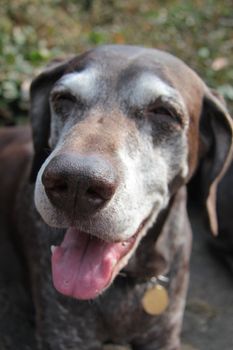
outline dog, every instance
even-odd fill
[[[18,176],[17,195],[9,211],[12,216],[9,225],[20,244],[27,265],[35,308],[38,345],[42,350],[100,350],[109,344],[127,346],[134,350],[180,350],[180,335],[189,275],[189,262],[191,246],[191,231],[186,209],[186,187],[192,177],[198,173],[204,208],[212,234],[217,235],[216,194],[218,185],[231,161],[233,128],[231,119],[224,105],[195,72],[179,59],[160,50],[130,46],[107,45],[95,48],[81,55],[52,63],[31,84],[31,116],[33,149],[28,141],[30,131],[25,132],[21,157],[24,167]],[[7,142],[1,151],[9,161],[12,149]],[[9,164],[1,170],[10,178]],[[12,185],[5,189],[6,196]]]

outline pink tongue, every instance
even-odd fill
[[[71,227],[67,230],[61,246],[56,247],[52,255],[52,268],[53,282],[55,287],[60,293],[80,299],[90,299],[94,298],[104,290],[110,284],[113,273],[113,270],[119,260],[128,252],[131,245],[130,242],[120,243],[111,243],[105,242]]]

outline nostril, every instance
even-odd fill
[[[88,197],[95,199],[96,198],[100,198],[100,196],[97,192],[97,191],[91,188],[90,188],[88,189],[87,189],[86,193]]]
[[[63,193],[67,191],[68,189],[68,185],[66,181],[60,177],[54,175],[54,174],[46,172],[45,171],[42,177],[42,182],[44,186],[46,191],[53,193],[57,192],[58,193]]]
[[[100,205],[108,201],[112,196],[114,191],[112,187],[106,184],[102,185],[104,186],[92,186],[88,187],[85,193],[85,196],[88,200],[97,205]]]
[[[106,199],[99,193],[101,192],[97,190],[99,189],[93,188],[88,188],[85,195],[89,202],[91,202],[96,205],[100,205],[106,201]]]
[[[67,192],[68,188],[68,185],[66,183],[62,183],[60,184],[54,184],[53,186],[49,187],[47,187],[47,189],[53,192],[59,192],[57,193]]]

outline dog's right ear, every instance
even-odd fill
[[[47,157],[49,152],[49,147],[48,142],[50,131],[50,113],[49,98],[50,92],[52,88],[55,83],[64,73],[66,69],[68,64],[72,60],[71,59],[67,60],[58,60],[52,61],[42,73],[37,77],[33,81],[31,85],[30,92],[30,102],[31,100],[30,113],[33,139],[34,147],[34,157],[32,165],[30,180],[33,182],[35,181],[38,171],[44,161]]]
[[[227,169],[232,161],[233,155],[233,122],[222,100],[217,93],[207,89],[203,101],[202,113],[200,123],[200,137],[202,153],[200,157],[200,164],[198,172],[200,177],[200,188],[197,190],[201,192],[207,215],[211,232],[216,236],[218,232],[218,227],[216,207],[217,188]]]

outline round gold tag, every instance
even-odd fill
[[[142,303],[144,311],[151,315],[159,315],[163,313],[167,307],[169,302],[169,299],[167,291],[162,285],[157,284],[151,288],[146,291],[142,299]]]

